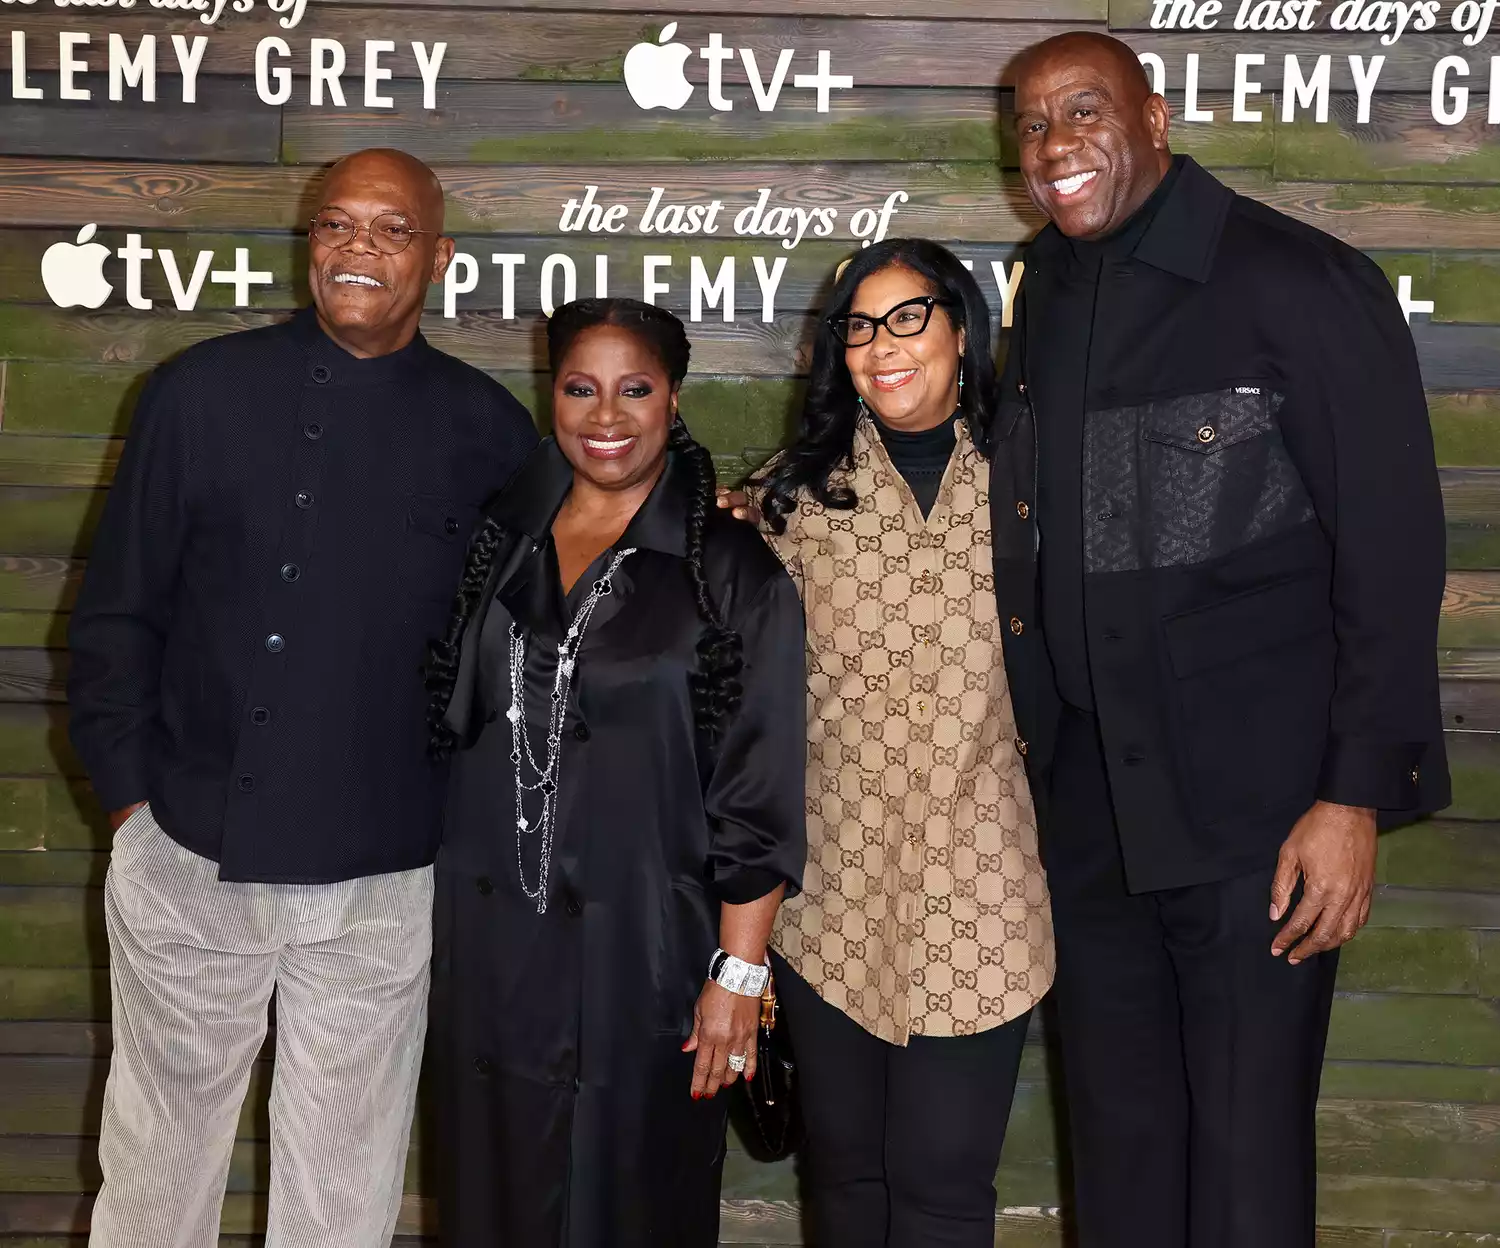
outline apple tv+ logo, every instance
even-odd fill
[[[631,97],[640,109],[681,110],[696,90],[687,77],[686,67],[694,51],[686,44],[672,42],[678,23],[672,22],[663,29],[656,43],[639,42],[628,51],[623,67],[624,82]],[[737,58],[742,62],[757,107],[765,113],[775,108],[797,50],[782,47],[768,76],[762,73],[754,49],[726,47],[721,34],[710,33],[707,45],[696,50],[698,56],[708,62],[707,86],[709,106],[718,111],[732,110],[735,101],[725,94],[723,65]],[[830,112],[830,91],[854,88],[853,76],[832,73],[830,51],[817,50],[817,73],[797,73],[792,80],[793,89],[815,92],[817,112]]]
[[[106,262],[115,257],[124,262],[125,301],[132,309],[150,310],[155,302],[142,293],[143,263],[156,256],[177,311],[193,311],[206,281],[235,288],[233,307],[248,307],[251,287],[273,284],[274,273],[250,267],[249,248],[235,248],[235,266],[227,270],[214,270],[215,252],[199,250],[190,273],[185,278],[172,248],[143,248],[141,234],[127,234],[125,246],[114,251],[93,239],[98,226],[92,222],[82,227],[73,242],[59,241],[48,247],[41,260],[41,277],[45,291],[54,304],[63,309],[79,307],[92,310],[102,307],[115,289],[103,273]]]

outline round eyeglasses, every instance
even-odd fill
[[[416,235],[436,233],[412,228],[404,217],[396,213],[379,214],[365,226],[360,226],[347,216],[339,213],[325,212],[313,218],[310,224],[310,236],[321,245],[332,248],[342,248],[351,244],[362,231],[367,234],[373,247],[386,254],[398,254],[405,250]]]
[[[928,326],[934,307],[952,307],[954,301],[933,296],[922,296],[897,304],[880,318],[857,314],[828,317],[828,322],[833,333],[847,347],[857,347],[871,343],[882,324],[893,336],[906,337],[922,334]]]

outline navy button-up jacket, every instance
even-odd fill
[[[414,868],[432,863],[438,841],[444,777],[426,758],[426,643],[442,631],[478,508],[506,481],[538,440],[528,413],[499,383],[418,338],[396,354],[361,361],[325,336],[310,308],[285,325],[236,333],[198,344],[155,372],[142,395],[93,546],[69,632],[71,737],[106,810],[148,799],[162,828],[186,848],[218,862],[223,880],[317,883]]]

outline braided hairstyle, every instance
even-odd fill
[[[717,478],[710,452],[694,440],[679,414],[670,428],[667,446],[692,470],[697,480],[686,523],[686,564],[698,612],[707,627],[697,646],[698,666],[690,681],[696,727],[713,738],[738,707],[743,690],[738,679],[743,666],[742,638],[725,626],[710,592],[703,564],[704,530],[716,507]],[[546,327],[550,370],[556,375],[571,346],[584,331],[603,326],[623,327],[651,351],[666,371],[675,393],[687,373],[691,349],[683,322],[672,313],[639,300],[619,297],[575,300],[556,308]],[[442,722],[454,690],[462,636],[487,583],[502,532],[495,519],[487,517],[474,535],[446,635],[431,647],[428,678],[430,750],[434,757],[445,757],[458,745],[455,734]]]

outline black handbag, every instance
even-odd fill
[[[798,1142],[796,1103],[796,1066],[786,1028],[777,1026],[778,1005],[773,980],[768,979],[761,1001],[761,1016],[757,1034],[756,1072],[753,1080],[744,1082],[752,1117],[766,1160],[780,1160],[794,1152]]]

